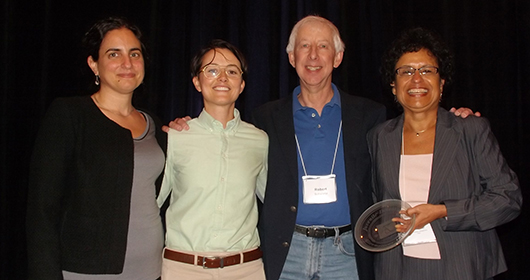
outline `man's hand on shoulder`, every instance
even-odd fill
[[[469,116],[470,115],[474,115],[478,117],[482,116],[481,115],[478,111],[474,113],[471,109],[463,107],[457,109],[453,107],[450,110],[450,112],[454,113],[455,116],[460,116],[461,118],[465,118]]]
[[[191,116],[187,116],[182,118],[177,118],[174,120],[169,122],[168,126],[165,126],[165,124],[162,128],[163,131],[167,133],[168,132],[170,128],[174,129],[178,131],[187,130],[189,130],[189,125],[188,127],[187,121],[191,120]]]

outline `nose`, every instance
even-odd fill
[[[416,82],[418,82],[422,80],[423,78],[423,77],[420,73],[418,69],[415,69],[414,73],[412,77],[412,80]]]
[[[227,81],[228,78],[226,73],[226,69],[220,69],[219,74],[217,78],[222,81]]]
[[[312,46],[311,46],[309,54],[309,58],[312,60],[316,60],[318,57],[317,51],[316,47]]]
[[[122,62],[123,67],[126,68],[130,68],[132,65],[131,58],[128,56],[124,56],[124,58]]]

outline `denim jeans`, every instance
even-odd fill
[[[326,238],[313,238],[297,232],[293,232],[293,236],[285,264],[281,273],[280,280],[339,280],[343,279],[354,280],[359,280],[354,250],[354,239],[351,231],[346,232],[339,236],[337,229],[335,236]]]

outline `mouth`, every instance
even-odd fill
[[[319,66],[306,66],[307,69],[311,71],[316,71],[321,69],[323,67]]]
[[[213,87],[214,90],[221,91],[229,91],[230,89],[229,87],[223,86],[217,86]]]
[[[118,74],[119,77],[124,78],[132,78],[136,77],[136,74],[132,73],[125,73],[121,74]]]
[[[416,96],[422,95],[427,93],[429,91],[426,89],[416,88],[414,89],[409,89],[407,92],[409,95]]]

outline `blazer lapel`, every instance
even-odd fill
[[[389,181],[383,182],[390,197],[400,197],[399,184],[399,177],[400,161],[402,142],[403,116],[403,115],[391,121],[382,131],[378,141],[379,141],[377,148],[380,149],[378,152],[382,167],[379,171],[386,173],[381,178],[385,178]]]
[[[438,203],[440,198],[437,195],[443,187],[444,178],[447,176],[452,166],[452,163],[456,154],[456,150],[461,134],[456,125],[455,116],[442,108],[438,108],[438,118],[436,128],[435,145],[433,158],[431,182],[428,203]]]

